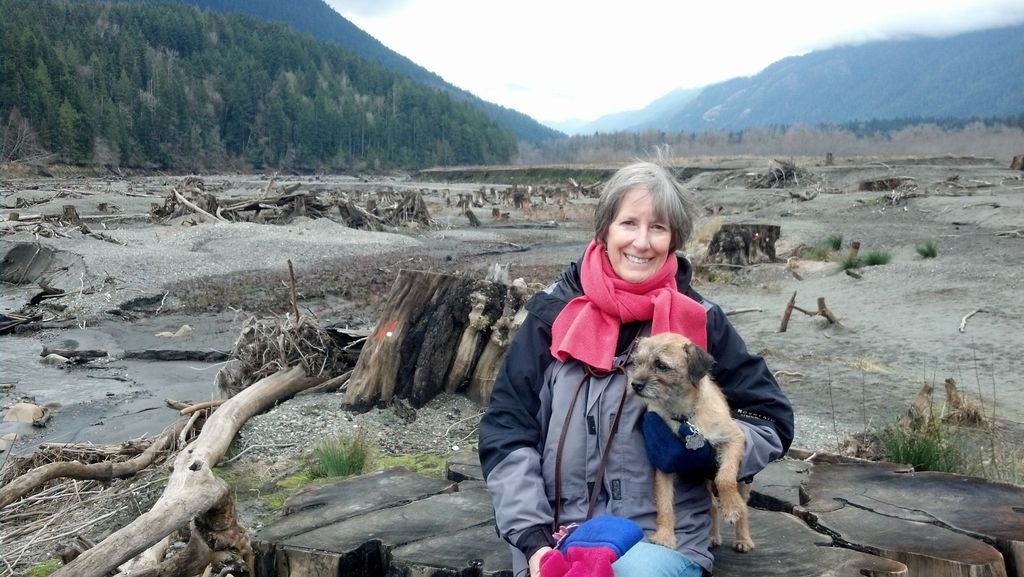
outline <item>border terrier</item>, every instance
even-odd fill
[[[687,420],[698,431],[684,440],[689,448],[699,448],[706,440],[716,449],[718,470],[713,481],[708,481],[709,489],[717,498],[710,511],[712,521],[711,534],[712,547],[721,544],[719,516],[736,525],[734,549],[746,553],[755,547],[750,534],[746,502],[750,493],[750,483],[738,483],[737,477],[745,446],[745,435],[731,417],[727,401],[719,387],[708,373],[715,360],[709,354],[682,335],[663,333],[651,337],[643,338],[638,343],[630,376],[632,388],[650,410],[656,413],[671,427],[676,428],[682,420]],[[656,530],[650,541],[671,548],[676,547],[675,530],[674,489],[675,475],[655,469],[655,500],[657,509]]]

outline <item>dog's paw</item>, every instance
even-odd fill
[[[660,531],[660,530],[651,536],[650,541],[651,543],[674,549],[676,548],[676,539],[674,531]]]
[[[722,543],[722,538],[720,532],[712,532],[710,536],[710,547],[713,548],[720,546]]]
[[[748,539],[742,540],[738,539],[733,546],[734,550],[741,553],[745,553],[753,550],[755,546],[752,540]]]

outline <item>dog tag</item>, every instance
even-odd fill
[[[694,433],[685,436],[685,447],[689,450],[694,450],[702,448],[706,442],[705,438],[697,428],[691,424]]]

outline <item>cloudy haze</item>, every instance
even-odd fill
[[[453,84],[491,102],[520,111],[540,121],[592,120],[609,113],[639,109],[676,88],[700,87],[734,77],[752,75],[781,58],[839,45],[918,35],[943,36],[1024,22],[1024,0],[864,0],[842,4],[818,0],[755,2],[731,0],[703,3],[636,0],[626,3],[600,3],[584,0],[525,0],[496,3],[477,0],[327,0],[333,8],[382,43]]]

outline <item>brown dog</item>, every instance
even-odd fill
[[[721,544],[718,511],[719,506],[726,521],[736,524],[734,549],[741,552],[751,551],[755,546],[750,535],[746,504],[750,491],[750,484],[736,481],[745,446],[745,435],[732,419],[726,399],[718,386],[708,374],[714,360],[708,353],[683,336],[668,332],[639,340],[634,357],[634,364],[630,374],[633,391],[671,427],[675,428],[682,419],[688,420],[716,450],[719,468],[713,483],[709,481],[709,487],[718,497],[718,507],[713,504],[710,512],[712,520],[711,537],[712,547]],[[657,510],[656,531],[650,541],[675,549],[674,475],[656,469],[655,498]],[[698,438],[687,442],[702,442]]]

